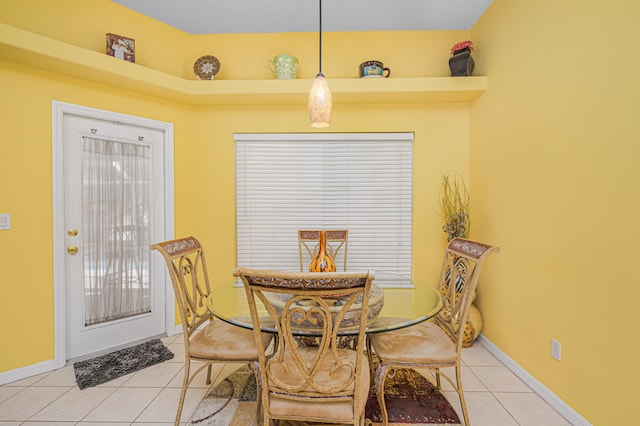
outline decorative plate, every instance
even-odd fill
[[[220,66],[220,62],[215,56],[207,55],[203,56],[196,60],[193,70],[199,80],[213,80],[215,75],[219,72]]]

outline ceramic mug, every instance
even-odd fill
[[[277,79],[295,79],[296,77],[298,62],[298,60],[295,56],[287,54],[282,54],[276,56],[268,61],[268,65],[271,72],[275,75]]]
[[[388,78],[390,75],[390,69],[384,67],[382,62],[375,60],[370,60],[364,62],[360,64],[359,69],[359,74],[360,78],[367,77],[383,77]]]

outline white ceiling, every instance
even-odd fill
[[[319,0],[111,0],[117,3],[188,33],[193,34],[245,33],[308,32],[319,30]],[[494,0],[322,0],[322,32],[421,30],[469,30]]]

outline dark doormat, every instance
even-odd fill
[[[143,369],[152,365],[172,359],[174,355],[158,338],[129,348],[123,349],[90,359],[74,363],[76,381],[79,388],[83,389],[105,383],[122,376]]]

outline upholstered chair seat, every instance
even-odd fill
[[[387,334],[373,334],[370,338],[378,356],[386,360],[408,365],[422,363],[438,363],[449,362],[455,365],[457,354],[456,347],[444,331],[437,325],[431,322],[425,322],[420,324],[395,331]]]
[[[246,329],[229,324],[223,321],[214,321],[198,332],[191,338],[189,346],[189,355],[193,358],[198,358],[206,360],[211,359],[222,361],[253,360],[258,358],[258,351],[254,339],[252,330]],[[262,351],[266,351],[271,341],[272,337],[269,333],[263,335]]]
[[[311,389],[306,393],[310,397],[301,400],[291,399],[292,395],[276,386],[271,387],[272,395],[270,399],[269,411],[273,417],[308,419],[315,419],[319,420],[331,418],[338,422],[351,422],[356,413],[362,413],[367,400],[370,386],[369,370],[365,368],[359,371],[359,379],[353,384],[358,383],[358,390],[351,385],[342,392],[338,392],[334,395],[326,396],[321,395]],[[340,375],[338,370],[335,375],[330,374],[332,361],[326,359],[321,364],[319,369],[322,373],[315,381],[326,387],[336,387],[343,381],[348,372]],[[272,370],[273,380],[280,380],[300,384],[305,380],[301,375],[289,374],[284,369],[277,372]],[[341,360],[355,365],[355,351],[346,349],[339,349]],[[302,355],[307,362],[312,361],[314,354],[312,348],[301,348]],[[358,393],[359,406],[354,408],[352,394]],[[366,355],[362,355],[361,364],[368,365]],[[341,399],[340,394],[345,395]]]

